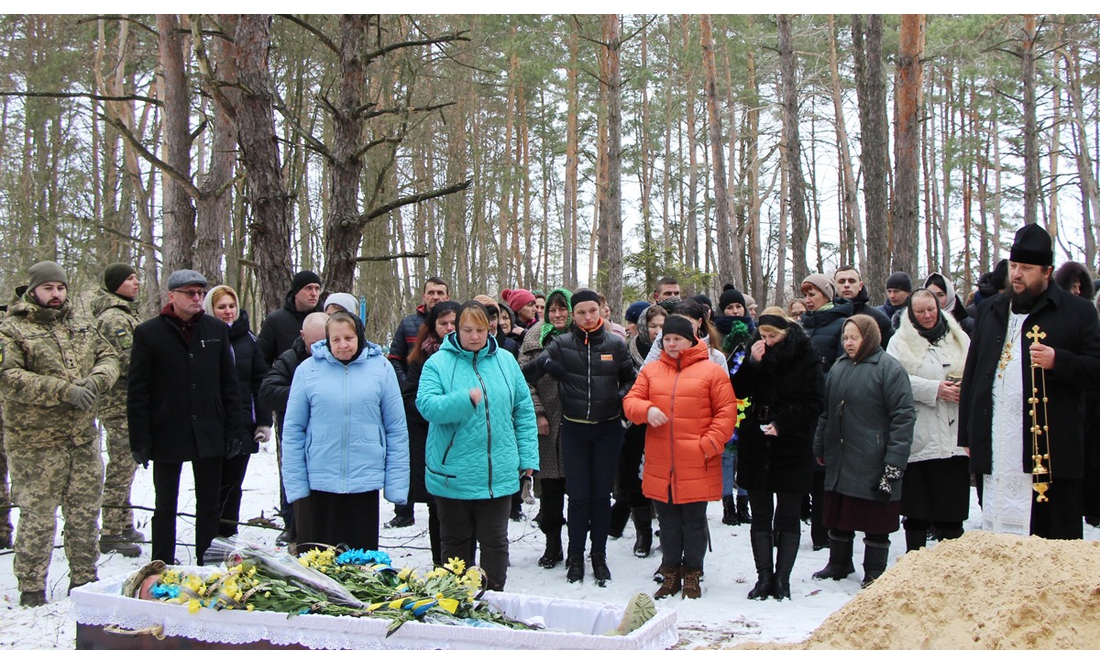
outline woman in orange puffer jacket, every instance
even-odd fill
[[[654,500],[659,520],[662,562],[659,572],[664,579],[654,598],[670,596],[682,590],[685,598],[701,597],[700,581],[707,541],[706,502],[720,500],[722,488],[721,455],[735,428],[737,415],[736,400],[729,378],[724,371],[709,359],[707,347],[697,341],[689,319],[674,314],[666,319],[663,329],[661,361],[645,365],[623,403],[624,413],[635,424],[647,424],[642,486],[645,496]]]

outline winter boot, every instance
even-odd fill
[[[132,558],[137,557],[141,555],[141,549],[139,545],[126,539],[125,536],[111,535],[101,536],[98,547],[101,554],[107,554],[112,552],[116,552],[125,557]]]
[[[593,552],[591,556],[591,560],[594,578],[598,586],[603,587],[611,580],[611,574],[606,562],[606,554]]]
[[[768,531],[751,531],[750,540],[758,578],[756,583],[746,598],[764,600],[770,595],[773,573],[773,562],[772,533]]]
[[[585,568],[584,563],[584,554],[572,556],[566,561],[567,569],[567,581],[570,583],[575,583],[583,581]]]
[[[47,601],[45,591],[23,591],[20,595],[20,606],[31,608],[46,605]]]
[[[751,524],[751,516],[749,508],[749,500],[747,495],[738,495],[736,498],[737,511],[736,512],[737,518],[741,524]]]
[[[861,588],[865,588],[869,586],[882,575],[887,566],[890,544],[888,540],[885,542],[871,541],[865,538],[864,540],[865,548],[865,554],[863,564],[865,575],[861,583]]]
[[[776,567],[772,582],[771,596],[779,600],[791,598],[790,585],[790,577],[798,552],[800,541],[800,532],[779,532],[777,538]]]
[[[701,588],[700,584],[703,572],[701,569],[685,567],[682,568],[683,574],[683,581],[682,598],[687,599],[697,599],[701,597]]]
[[[546,548],[544,554],[539,558],[538,563],[539,566],[546,569],[552,569],[563,560],[563,553],[561,532],[561,528],[548,530],[546,534]]]
[[[735,526],[741,524],[737,516],[737,512],[735,504],[735,500],[733,495],[722,496],[723,514],[722,523],[725,525]]]
[[[906,547],[906,552],[911,552],[926,547],[928,538],[928,531],[921,529],[905,529]]]
[[[652,507],[647,503],[646,505],[632,509],[632,516],[636,532],[636,539],[633,550],[635,556],[641,558],[645,558],[649,556],[651,552],[653,543],[652,520]]]
[[[947,540],[957,539],[963,535],[964,531],[961,527],[957,529],[945,529],[941,530],[941,539],[946,541]]]
[[[812,574],[814,579],[827,579],[842,580],[855,571],[852,559],[853,555],[853,536],[842,536],[834,530],[829,531],[829,562],[825,568]]]
[[[631,507],[624,501],[618,500],[611,507],[611,518],[608,537],[612,539],[618,539],[622,537],[625,528],[631,516]]]
[[[137,543],[145,542],[145,534],[139,531],[131,525],[123,532],[122,539]]]
[[[682,566],[662,565],[658,571],[662,576],[662,581],[657,591],[654,595],[654,600],[672,596],[681,591],[682,587]]]

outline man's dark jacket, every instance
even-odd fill
[[[606,325],[588,334],[572,322],[568,333],[555,336],[536,360],[526,366],[524,370],[528,383],[534,384],[546,372],[546,363],[539,358],[546,358],[559,364],[566,374],[559,380],[559,394],[564,418],[574,421],[596,423],[622,417],[622,401],[636,379],[636,371],[625,342],[610,331]]]
[[[253,454],[258,452],[259,446],[253,436],[256,426],[272,426],[272,415],[270,410],[260,407],[256,398],[262,382],[268,371],[268,366],[261,356],[256,338],[250,331],[247,312],[240,309],[238,318],[229,328],[229,335],[235,358],[240,396],[243,434],[244,433],[242,453]]]
[[[851,300],[838,297],[834,299],[834,304],[852,303],[852,315],[864,314],[872,317],[878,326],[881,334],[881,348],[886,349],[889,340],[893,333],[893,326],[890,318],[880,309],[869,303],[869,295],[865,285]],[[843,354],[843,347],[839,346],[839,351]]]
[[[1030,357],[1027,350],[1032,341],[1025,336],[1036,324],[1046,336],[1042,343],[1055,349],[1055,368],[1046,372],[1047,405],[1050,449],[1053,478],[1081,479],[1084,467],[1084,392],[1100,388],[1100,320],[1089,302],[1065,292],[1052,282],[1025,319],[1020,341],[1024,352],[1020,365],[1023,376],[1022,400],[1030,397],[1032,388]],[[993,386],[1007,332],[1010,292],[1006,291],[982,302],[975,321],[961,389],[959,416],[958,446],[970,448],[970,468],[973,473],[986,474],[991,472]],[[1021,470],[1029,474],[1032,469],[1031,419],[1025,407],[1020,425],[1024,441]]]
[[[135,327],[128,380],[127,409],[131,450],[146,452],[152,461],[181,462],[204,458],[224,457],[231,446],[239,446],[244,435],[241,420],[240,390],[228,326],[211,316],[202,315],[188,343],[178,324],[163,313]]]
[[[408,363],[408,356],[414,345],[421,326],[425,320],[427,311],[425,305],[419,305],[414,313],[403,318],[399,324],[394,334],[387,357],[395,370],[399,385],[405,385]]]
[[[310,313],[323,311],[320,302],[315,309],[303,312],[297,311],[293,294],[288,293],[281,308],[270,313],[264,320],[257,341],[263,358],[268,367],[272,365],[277,357],[291,347],[295,339],[299,338],[303,321]]]
[[[277,358],[261,384],[258,397],[260,406],[275,412],[280,433],[281,432],[291,388],[291,384],[295,371],[300,364],[310,357],[310,353],[300,335],[288,349]]]

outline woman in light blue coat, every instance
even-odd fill
[[[468,558],[475,539],[481,550],[481,563],[490,589],[503,591],[508,567],[508,520],[512,497],[519,489],[521,476],[529,476],[539,468],[536,418],[530,391],[514,356],[498,348],[496,340],[488,335],[488,315],[482,304],[470,300],[459,310],[457,330],[446,336],[439,350],[424,365],[416,401],[417,409],[429,423],[425,458],[427,491],[435,496],[440,521],[443,559]]]
[[[378,549],[379,490],[384,490],[386,500],[398,504],[406,503],[409,486],[409,458],[407,429],[401,394],[395,373],[380,347],[366,340],[361,322],[353,315],[341,312],[333,315],[326,324],[326,339],[312,345],[312,357],[299,365],[293,377],[283,430],[282,477],[288,501],[294,502],[299,550],[309,543],[345,544],[353,548]]]

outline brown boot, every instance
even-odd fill
[[[698,569],[683,567],[683,598],[697,599],[701,597],[701,592],[700,581],[703,573],[702,569]]]
[[[682,566],[668,566],[662,565],[658,571],[664,577],[660,587],[654,595],[654,599],[659,599],[672,596],[681,591],[682,585]]]

